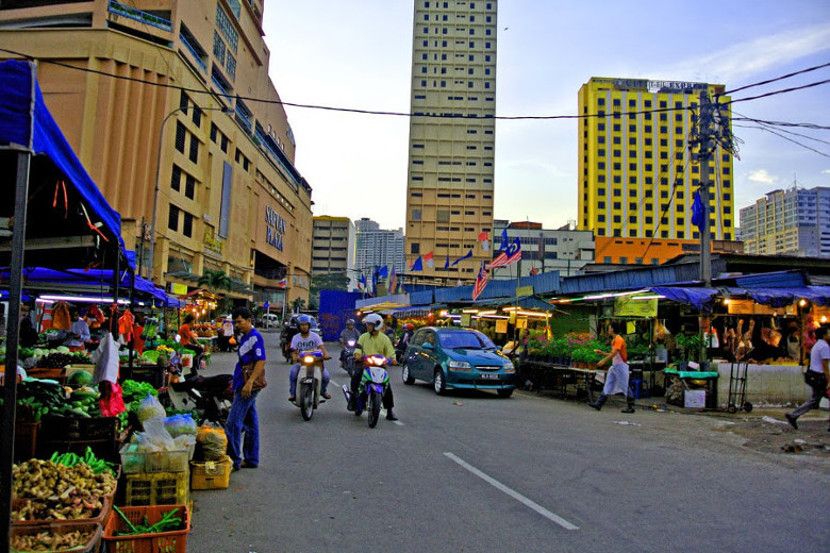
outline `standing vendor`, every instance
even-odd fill
[[[180,344],[185,347],[193,351],[197,354],[201,354],[203,352],[203,348],[196,344],[196,336],[191,329],[190,325],[194,320],[193,314],[187,314],[184,319],[184,323],[180,327],[178,333],[180,337]]]
[[[595,402],[588,405],[599,411],[607,400],[609,395],[622,394],[626,396],[627,407],[621,411],[625,413],[635,413],[633,396],[629,392],[629,366],[627,362],[627,349],[625,341],[622,335],[621,323],[613,322],[608,325],[608,333],[611,337],[611,352],[607,353],[600,350],[594,350],[599,354],[605,354],[605,357],[595,365],[598,369],[610,361],[612,362],[606,376],[603,392]]]
[[[85,316],[80,316],[77,308],[72,308],[72,318],[73,322],[69,332],[69,338],[65,344],[72,351],[85,351],[85,344],[91,340],[90,330]]]

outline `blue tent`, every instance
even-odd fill
[[[36,79],[36,67],[33,63],[19,60],[0,61],[0,148],[8,150],[28,151],[36,156],[48,159],[60,177],[77,197],[87,214],[92,225],[97,226],[103,235],[116,242],[128,266],[135,269],[135,258],[127,255],[121,232],[121,218],[119,213],[112,209],[77,157],[45,105],[42,93]],[[96,233],[92,228],[88,228],[89,233]]]

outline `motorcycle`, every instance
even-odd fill
[[[386,368],[391,361],[385,357],[377,354],[376,355],[364,356],[362,360],[363,370],[357,396],[354,402],[354,414],[359,417],[365,409],[368,414],[368,424],[370,428],[375,428],[380,417],[383,398],[390,381]],[[344,384],[343,389],[348,404],[351,399],[351,392],[349,387]]]
[[[326,359],[320,351],[312,351],[310,352],[300,352],[298,356],[298,360],[300,364],[300,368],[297,379],[298,391],[296,395],[295,403],[300,409],[302,417],[305,421],[311,420],[314,412],[320,404],[326,401],[322,398],[321,391],[323,371],[323,361]]]
[[[204,364],[202,355],[195,356],[187,376],[183,376],[183,369],[180,357],[176,355],[171,357],[169,368],[170,380],[168,386],[160,391],[159,398],[163,405],[178,410],[192,410],[196,412],[197,423],[201,425],[207,421],[213,422],[224,426],[233,400],[232,374],[224,374],[207,377],[199,375],[197,367],[201,368]]]
[[[356,369],[354,354],[356,349],[356,340],[348,340],[341,353],[341,366],[351,377]]]

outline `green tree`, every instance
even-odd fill
[[[216,270],[206,270],[198,281],[198,285],[212,291],[219,290],[223,290],[230,291],[232,286],[232,279],[222,271]]]

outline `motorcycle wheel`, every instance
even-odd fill
[[[365,402],[359,393],[355,399],[354,408],[354,412],[355,416],[361,416],[365,406]]]
[[[381,407],[381,396],[376,392],[371,392],[368,399],[368,424],[370,428],[375,428],[379,420]]]
[[[314,410],[313,405],[313,389],[311,385],[306,384],[302,386],[300,394],[300,409],[302,417],[306,421],[310,421],[313,415]]]

